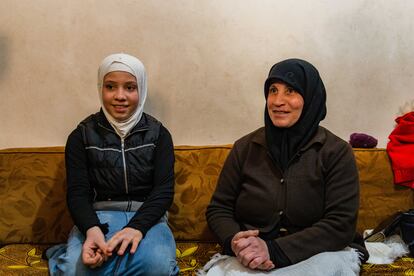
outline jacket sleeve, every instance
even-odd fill
[[[300,231],[274,240],[277,245],[293,264],[301,261],[322,252],[342,250],[352,242],[355,236],[357,216],[359,205],[359,186],[358,173],[353,153],[349,145],[344,142],[328,153],[322,153],[322,165],[324,173],[322,179],[325,187],[324,202],[324,213],[320,220],[315,223],[311,226]]]
[[[230,241],[235,234],[241,230],[239,223],[235,220],[235,206],[237,198],[240,192],[240,187],[242,175],[241,168],[237,151],[238,145],[237,142],[230,152],[225,162],[219,177],[218,182],[210,203],[207,208],[206,215],[207,221],[211,229],[218,237],[224,248],[224,254],[233,255],[230,245]]]
[[[107,231],[107,224],[101,224],[92,206],[92,200],[93,192],[88,179],[87,157],[82,138],[82,134],[80,126],[69,135],[65,149],[65,155],[67,183],[67,203],[70,213],[75,224],[84,235],[88,229],[94,226],[99,226],[105,234]]]
[[[153,188],[147,199],[125,227],[131,227],[140,230],[144,236],[148,230],[160,220],[160,219],[166,212],[172,204],[174,193],[174,150],[171,135],[165,127],[161,126],[159,138],[156,144],[154,163]]]

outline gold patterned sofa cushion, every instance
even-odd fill
[[[414,207],[414,193],[410,188],[393,184],[393,176],[388,156],[385,149],[353,149],[356,159],[359,172],[360,184],[360,203],[358,223],[357,229],[361,234],[363,230],[375,228],[380,222],[398,210],[407,210]]]
[[[225,160],[232,146],[190,147],[179,146],[175,148],[175,193],[174,200],[169,212],[169,223],[177,240],[187,240],[216,242],[217,240],[212,234],[208,228],[205,216],[205,211],[216,186],[218,176]]]
[[[48,275],[47,261],[41,258],[42,252],[48,247],[44,245],[18,244],[14,244],[0,248],[0,275]],[[177,242],[177,261],[180,268],[180,275],[184,276],[191,275],[196,275],[196,271],[202,267],[215,253],[220,252],[220,246],[215,243],[181,242]],[[406,257],[399,259],[391,265],[373,265],[367,264],[363,265],[361,272],[361,276],[385,276],[383,275],[402,276],[413,275],[414,269],[414,259]]]
[[[19,243],[59,243],[66,239],[70,229],[73,225],[66,207],[65,189],[66,189],[63,147],[50,148],[14,149],[0,151],[0,244]]]
[[[65,242],[69,231],[73,225],[66,207],[64,155],[64,147],[55,147],[51,148],[37,148],[0,150],[0,247],[0,275],[47,275],[47,263],[40,258],[42,251],[50,244]],[[181,271],[181,275],[195,275],[195,271],[203,266],[211,256],[221,251],[217,241],[208,228],[205,217],[205,209],[215,188],[218,176],[225,160],[231,148],[231,144],[222,146],[175,146],[175,192],[174,201],[169,211],[169,223],[177,242],[177,258]],[[361,188],[361,197],[358,224],[358,231],[375,227],[380,221],[395,211],[413,208],[413,192],[408,188],[394,185],[389,160],[385,149],[354,149],[359,171]],[[413,258],[401,258],[391,265],[364,265],[361,275],[414,275]]]
[[[0,275],[48,275],[48,270],[47,261],[41,258],[42,253],[47,247],[47,245],[17,244],[12,244],[0,248]],[[177,262],[180,268],[180,275],[195,275],[197,270],[202,268],[207,261],[216,253],[220,251],[220,247],[217,243],[181,242],[177,242],[177,247],[176,252],[177,258]]]

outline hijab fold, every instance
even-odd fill
[[[265,111],[265,123],[266,143],[273,158],[283,171],[287,168],[291,160],[298,152],[315,134],[319,126],[320,121],[324,119],[326,115],[326,93],[324,85],[316,68],[308,62],[300,59],[290,59],[279,62],[272,66],[264,86],[264,92],[266,100],[268,95],[270,85],[277,81],[281,81],[292,87],[303,97],[304,103],[301,115],[297,122],[292,126],[288,128],[282,128],[274,126],[270,118],[266,104]]]
[[[121,53],[110,55],[104,58],[98,70],[98,88],[99,98],[101,102],[102,109],[105,116],[118,135],[123,139],[130,131],[141,119],[147,95],[147,80],[145,68],[142,62],[137,58],[127,54]],[[137,107],[133,114],[129,118],[124,121],[118,121],[112,116],[109,113],[103,105],[102,91],[104,76],[113,71],[121,71],[129,73],[136,77],[138,88],[139,98],[139,102]]]

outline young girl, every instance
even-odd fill
[[[67,177],[67,204],[75,224],[70,234],[67,244],[53,247],[47,251],[51,275],[90,275],[178,275],[178,270],[175,258],[175,242],[171,231],[167,225],[166,213],[172,202],[174,190],[174,156],[171,135],[161,123],[143,111],[147,93],[147,81],[144,65],[135,57],[125,54],[113,54],[103,59],[98,72],[98,91],[102,107],[100,111],[83,120],[68,138],[65,154]]]

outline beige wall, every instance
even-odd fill
[[[263,83],[270,66],[274,63],[288,57],[304,58],[315,64],[324,79],[328,94],[328,115],[323,124],[346,140],[352,132],[364,132],[379,138],[379,146],[384,147],[401,107],[410,108],[414,97],[414,22],[411,18],[414,13],[414,1],[363,0],[333,1],[318,0],[300,1],[252,0],[170,0],[166,1],[122,0],[0,0],[0,148],[15,147],[64,145],[67,136],[80,120],[100,107],[96,87],[96,70],[101,59],[108,54],[122,51],[138,56],[147,67],[149,78],[149,96],[145,110],[160,119],[172,133],[175,144],[190,144],[194,145],[232,143],[235,139],[263,125]]]

